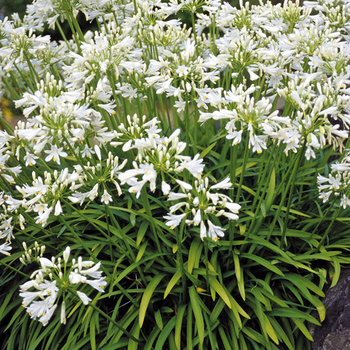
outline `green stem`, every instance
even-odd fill
[[[151,225],[153,234],[154,235],[154,239],[159,253],[162,253],[162,251],[157,233],[156,226],[153,220],[153,218],[150,206],[147,192],[145,187],[144,185],[141,191],[141,196],[143,203],[144,207],[149,218],[149,221]]]
[[[264,171],[262,175],[259,174],[258,181],[259,185],[254,198],[252,206],[252,211],[255,208],[254,216],[245,235],[247,239],[252,231],[256,231],[260,226],[260,224],[256,225],[256,221],[259,215],[262,203],[266,200],[263,194],[267,193],[267,191],[272,174],[272,173],[275,168],[276,164],[278,164],[280,159],[279,155],[282,153],[281,148],[279,148],[277,152],[277,156],[274,160],[270,167],[269,173],[267,177],[266,177],[266,173],[269,168],[272,156],[274,153],[272,150],[266,164],[262,167],[264,167]],[[269,207],[266,207],[266,212],[267,214],[273,202],[273,199]],[[264,191],[262,191],[262,187],[264,187]],[[258,204],[256,204],[259,198]]]
[[[30,276],[15,268],[10,265],[7,264],[0,260],[0,264],[10,269],[19,274],[20,274],[25,277],[29,279],[30,279]]]
[[[204,238],[204,242],[205,256],[206,276],[206,289],[209,293],[210,290],[209,277],[209,270],[208,266],[209,262],[209,253],[208,242],[208,238]]]
[[[183,260],[182,247],[183,232],[185,225],[185,221],[183,220],[178,231],[178,234],[176,235],[177,241],[177,253],[178,267],[181,271],[182,291],[182,302],[180,299],[180,304],[186,302],[186,292],[187,288],[186,277],[184,269],[184,264]]]
[[[300,150],[297,155],[297,158],[295,163],[296,165],[292,168],[292,172],[290,176],[286,186],[282,193],[282,196],[276,213],[275,213],[273,222],[270,225],[270,230],[267,237],[267,241],[270,239],[276,223],[278,219],[289,190],[292,184],[293,184],[294,187],[295,179],[296,175],[299,167],[300,161],[304,153],[305,147],[305,143],[302,148]],[[282,184],[285,184],[285,181],[282,180]],[[276,194],[279,193],[280,186]],[[289,173],[289,171],[286,172]]]
[[[329,233],[335,221],[339,216],[343,209],[341,206],[340,206],[334,214],[333,213],[332,219],[330,223],[322,237],[322,238],[319,243],[315,250],[315,254],[318,253],[322,245]],[[327,210],[327,212],[326,215],[328,212]]]
[[[240,175],[240,179],[237,191],[236,198],[236,202],[238,203],[239,201],[243,183],[244,178],[244,174],[246,167],[248,159],[248,157],[250,149],[248,146],[248,137],[245,146],[243,161],[242,167],[242,171]]]
[[[94,261],[96,263],[100,262],[99,261],[97,258],[88,247],[85,243],[79,236],[73,228],[67,222],[64,217],[63,215],[57,217],[66,227],[72,234],[86,251],[91,257]],[[103,268],[103,272],[110,278],[110,275],[108,271],[104,269]]]
[[[238,149],[239,145],[235,145],[230,147],[230,180],[233,185],[235,184],[236,179],[237,159]],[[229,236],[230,250],[228,251],[232,251],[235,232],[235,224],[230,219],[229,224]],[[234,188],[229,189],[230,198],[234,198]],[[231,267],[229,261],[227,263],[227,268]],[[230,259],[231,255],[229,253],[228,258],[228,260],[231,260]]]
[[[68,40],[67,39],[63,30],[58,20],[56,20],[55,24],[56,24],[59,31],[63,39],[66,44],[69,51],[71,51],[71,47]]]
[[[184,116],[185,120],[185,125],[186,141],[187,145],[190,145],[190,115],[189,102],[189,98],[186,98],[186,106],[185,108],[186,112]],[[186,93],[188,96],[187,90],[186,88]]]
[[[106,206],[107,211],[109,212],[109,216],[111,219],[116,228],[118,229],[120,233],[123,238],[123,241],[130,255],[130,257],[132,260],[132,262],[136,262],[136,257],[133,251],[130,246],[129,241],[128,243],[128,238],[123,232],[119,225],[119,224],[114,216],[111,212],[108,206]],[[147,283],[146,279],[140,267],[138,265],[137,267],[138,273],[139,273],[143,283],[146,287]]]
[[[314,229],[311,234],[311,238],[313,236],[319,227],[327,216],[331,209],[332,209],[335,202],[337,198],[338,197],[334,197],[326,212],[322,217],[320,221],[318,223]]]
[[[195,11],[191,10],[191,16],[192,26],[192,30],[195,42],[196,49],[196,53],[199,58],[200,54],[198,44],[196,31],[195,26],[195,21],[194,12]]]
[[[296,166],[294,167],[293,172],[290,179],[291,183],[290,185],[289,194],[286,211],[286,216],[284,222],[282,231],[282,235],[280,244],[280,248],[282,248],[284,244],[285,241],[288,222],[291,204],[291,202],[293,197],[293,193],[296,180],[296,176],[298,171],[300,167],[301,161],[304,155],[305,148],[305,144],[304,144],[300,151]]]
[[[129,332],[121,326],[118,323],[99,308],[91,302],[89,302],[88,306],[92,308],[114,325],[120,330],[129,338],[136,342],[136,343],[140,344],[140,341],[136,338]],[[68,288],[68,290],[80,300],[80,299],[75,290],[71,288]]]

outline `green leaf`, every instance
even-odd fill
[[[143,245],[142,243],[142,246],[137,249],[139,249],[135,261],[136,262],[140,261],[143,256],[144,253],[148,244],[147,240],[146,243],[145,241]]]
[[[188,257],[188,264],[187,269],[189,273],[192,273],[193,269],[194,268],[198,268],[202,250],[203,248],[203,243],[199,237],[196,237],[191,244]]]
[[[284,279],[285,279],[290,281],[297,286],[302,293],[306,294],[308,289],[312,291],[316,294],[322,297],[324,297],[325,296],[323,291],[316,285],[307,278],[299,275],[291,273],[279,278]]]
[[[199,158],[201,159],[205,157],[212,149],[213,148],[214,148],[217,142],[215,142],[210,145],[204,150],[200,153],[200,157]]]
[[[238,286],[239,291],[241,296],[244,301],[245,299],[245,290],[243,274],[243,270],[241,266],[240,265],[239,255],[235,252],[233,254],[235,270]]]
[[[166,298],[173,288],[178,281],[181,277],[181,271],[182,270],[178,269],[169,282],[167,287],[164,293],[164,299]]]
[[[140,328],[141,328],[138,322],[134,322],[134,325],[130,333],[133,336],[137,339],[139,339]],[[128,344],[128,346],[127,350],[137,350],[138,348],[138,343],[132,339],[130,337]]]
[[[165,276],[165,274],[161,274],[154,276],[150,283],[147,286],[143,294],[140,305],[139,316],[139,327],[142,328],[146,314],[147,309],[151,298],[155,289],[161,281]]]
[[[176,348],[179,350],[181,350],[181,337],[183,320],[184,316],[187,306],[186,304],[182,304],[184,305],[180,305],[177,311],[176,317],[175,332],[175,340]]]
[[[144,347],[143,350],[151,350],[153,349],[153,345],[159,334],[161,330],[157,327],[154,327],[149,337],[148,336],[147,342]],[[113,350],[112,348],[111,350]]]
[[[156,323],[159,329],[162,330],[164,326],[163,323],[162,316],[160,310],[158,310],[154,312],[155,318]]]
[[[92,350],[96,350],[96,332],[95,321],[95,317],[92,317],[90,322],[90,326],[89,328],[90,330],[89,335],[91,348]]]
[[[330,288],[334,287],[337,283],[339,279],[340,275],[341,269],[339,261],[336,257],[333,257],[332,260],[334,268],[334,274],[332,278],[332,282]]]
[[[257,255],[253,254],[246,253],[242,253],[239,255],[243,258],[249,259],[254,261],[268,269],[277,274],[281,276],[284,276],[283,272],[277,267],[267,260]]]
[[[193,350],[193,329],[192,331],[193,323],[193,315],[191,303],[188,303],[187,316],[187,329],[186,333],[187,343],[187,350]]]
[[[282,250],[278,247],[272,243],[262,238],[255,235],[251,235],[251,243],[264,246],[276,253],[282,257],[286,259],[285,260],[294,266],[296,266],[296,264],[290,256],[289,256]]]
[[[229,308],[233,308],[232,307],[230,300],[230,295],[225,289],[218,281],[216,278],[210,275],[209,276],[209,283],[212,288],[216,291],[223,300],[225,303]],[[215,298],[212,299],[215,301]]]
[[[277,333],[276,333],[279,338],[280,339],[286,344],[289,350],[295,350],[295,348],[291,342],[284,329],[275,318],[271,317],[269,317],[269,319],[273,327]],[[286,327],[286,323],[284,323],[283,326]]]
[[[164,345],[167,339],[168,339],[171,332],[175,326],[176,322],[176,316],[173,316],[167,323],[159,335],[158,340],[155,346],[155,350],[162,350],[164,349]]]
[[[257,162],[255,161],[253,162],[248,162],[245,167],[245,171],[251,167],[257,164]],[[235,175],[237,176],[241,174],[243,169],[243,165],[237,168],[236,169]]]
[[[199,341],[200,346],[202,346],[204,341],[204,323],[201,306],[198,300],[199,297],[196,290],[194,286],[189,287],[189,294],[194,316],[195,316],[196,324],[198,333]]]
[[[278,345],[279,343],[279,341],[274,328],[271,324],[268,317],[267,317],[265,313],[263,315],[263,320],[264,326],[269,337]]]
[[[305,325],[300,319],[296,318],[293,317],[292,319],[295,324],[300,330],[304,335],[305,337],[311,341],[315,341],[314,340],[310,333]]]
[[[122,271],[118,276],[113,282],[114,286],[115,285],[119,282],[127,275],[130,273],[140,265],[144,264],[145,262],[150,260],[154,260],[159,257],[165,255],[167,255],[167,253],[157,253],[153,254],[144,258],[137,262],[132,264]]]
[[[275,193],[275,187],[276,179],[275,172],[275,168],[273,168],[272,171],[268,187],[267,189],[266,200],[265,200],[267,211],[269,210],[272,204]]]
[[[147,231],[149,224],[149,222],[145,220],[141,222],[141,224],[137,234],[136,243],[137,246],[139,246],[144,236]]]
[[[271,311],[267,312],[268,315],[272,316],[285,317],[295,319],[293,318],[303,319],[309,322],[320,326],[321,325],[319,321],[317,321],[314,317],[307,313],[297,309],[293,308],[282,308],[276,307]]]

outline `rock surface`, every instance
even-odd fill
[[[312,350],[350,350],[350,270],[344,270],[341,275],[339,280],[336,286],[327,290],[325,298],[323,300],[326,310],[326,318],[322,323],[321,327],[311,324],[309,326],[309,330],[314,339],[312,346]],[[313,316],[317,318],[315,314]]]

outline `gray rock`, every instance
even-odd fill
[[[350,350],[350,270],[344,270],[341,274],[339,281],[335,287],[328,289],[323,300],[326,310],[326,318],[322,323],[321,327],[309,323],[309,330],[314,339],[312,346],[312,350]],[[317,315],[313,314],[314,317],[318,318]]]

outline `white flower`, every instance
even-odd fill
[[[21,285],[21,291],[19,294],[23,299],[22,306],[26,307],[28,305],[34,300],[38,297],[41,297],[42,295],[42,291],[31,292],[31,291],[24,290],[24,289]]]
[[[178,226],[186,215],[185,212],[184,214],[174,215],[176,214],[171,214],[164,216],[164,219],[168,220],[166,223],[166,225],[170,227],[170,229],[173,229]]]
[[[224,206],[234,213],[237,214],[239,211],[241,207],[242,206],[236,203],[228,202],[226,202]]]
[[[27,166],[29,166],[27,165],[32,166],[36,164],[36,159],[40,158],[35,155],[28,152],[27,152],[25,156],[24,155],[25,165]]]
[[[137,179],[136,178],[132,178],[132,179],[128,181],[128,185],[130,185],[129,192],[135,194],[137,199],[140,197],[141,193],[141,191],[146,182],[147,181],[137,181]]]
[[[87,277],[80,274],[72,271],[69,275],[69,279],[70,283],[74,284],[81,283],[85,283],[87,281]]]
[[[168,184],[164,181],[162,181],[161,188],[164,195],[168,195],[171,189],[170,185]]]
[[[350,199],[346,197],[345,193],[342,197],[340,205],[343,207],[344,210],[347,206],[350,206]]]
[[[106,190],[105,188],[103,195],[101,197],[101,202],[107,205],[108,204],[112,201],[112,197]]]
[[[193,223],[196,227],[197,226],[201,223],[202,220],[201,219],[201,211],[202,210],[198,209],[193,219]]]
[[[209,237],[214,240],[218,240],[219,238],[224,236],[224,231],[225,229],[219,226],[215,225],[209,220],[207,220],[208,226],[208,237]]]
[[[49,269],[51,268],[55,268],[58,266],[56,265],[55,265],[53,261],[48,259],[44,257],[40,257],[42,258],[39,258],[39,262],[42,268],[42,269],[44,272],[47,271],[48,267]]]
[[[197,159],[199,158],[199,154],[195,154],[197,155],[190,161],[186,162],[183,166],[185,168],[195,177],[197,177],[201,175],[203,171],[204,167],[204,164],[202,164],[203,159]]]
[[[186,102],[184,101],[179,101],[181,100],[177,101],[176,100],[174,107],[177,108],[177,112],[179,113],[185,110],[186,104]]]
[[[57,216],[63,213],[63,212],[60,201],[58,200],[56,203],[55,208],[54,215]]]
[[[92,190],[87,193],[87,197],[92,201],[97,197],[98,193],[98,183],[96,183],[92,189]]]
[[[66,286],[74,288],[78,296],[86,306],[91,300],[86,294],[77,290],[80,283],[87,284],[99,291],[104,293],[104,288],[107,284],[100,270],[101,262],[95,263],[89,260],[83,261],[82,257],[78,257],[78,261],[72,258],[72,263],[69,265],[70,249],[69,245],[63,252],[63,259],[58,258],[58,265],[55,264],[56,258],[54,257],[50,260],[44,257],[40,257],[39,262],[42,268],[32,273],[30,280],[20,286],[20,296],[24,299],[22,304],[33,319],[37,319],[45,326],[52,316],[57,306],[57,302],[63,294],[63,301],[61,307],[61,323],[66,324],[66,302],[72,298],[65,298],[70,293]],[[50,281],[44,278],[48,276]],[[24,247],[27,252],[25,243]]]
[[[85,269],[79,269],[79,271],[82,275],[86,275],[92,278],[101,278],[102,271],[99,270],[101,266],[101,262],[99,262],[92,267],[84,270]],[[91,266],[91,264],[87,265],[90,266]]]
[[[53,208],[51,207],[47,209],[46,209],[40,213],[39,214],[35,219],[36,219],[36,223],[40,224],[44,227],[46,224],[50,214]]]
[[[203,221],[201,221],[200,226],[200,237],[203,241],[207,236],[207,229]]]
[[[230,131],[226,136],[227,139],[232,139],[232,145],[235,145],[240,144],[240,143],[242,139],[243,130],[238,130],[240,131],[233,130],[235,131]]]
[[[66,324],[66,308],[65,301],[63,301],[61,307],[61,324]]]
[[[190,191],[192,188],[193,187],[189,184],[185,182],[180,180],[176,180],[176,181],[180,186],[183,191]]]
[[[34,301],[27,309],[27,311],[31,317],[31,318],[35,319],[39,317],[39,322],[40,322],[45,326],[47,325],[55,310],[57,306],[57,304],[51,305],[51,303],[47,301],[49,299],[46,299],[42,301]]]
[[[182,193],[180,193],[170,192],[168,196],[168,200],[171,201],[172,201],[180,199],[188,198],[188,194]]]
[[[229,219],[232,220],[238,220],[239,218],[239,216],[235,214],[227,212],[224,212],[223,215]]]
[[[85,306],[86,305],[92,300],[92,299],[88,297],[85,293],[78,291],[77,292],[76,290],[77,294]]]
[[[67,263],[70,255],[70,251],[71,251],[69,246],[67,246],[63,253],[63,258],[65,263]]]
[[[12,247],[11,247],[9,242],[6,242],[1,245],[0,246],[0,253],[8,256],[12,254],[9,253],[10,250],[12,250]]]
[[[67,157],[68,154],[67,153],[63,151],[63,147],[57,148],[57,146],[53,145],[52,145],[50,150],[45,150],[45,154],[46,152],[48,154],[45,159],[47,162],[51,160],[60,164],[60,156],[63,157]]]
[[[104,292],[104,289],[103,289],[107,283],[104,279],[105,277],[94,280],[86,280],[85,284],[86,283],[88,284],[100,292]]]
[[[229,177],[226,178],[220,182],[210,187],[210,189],[228,189],[232,187],[232,183],[230,181]]]

